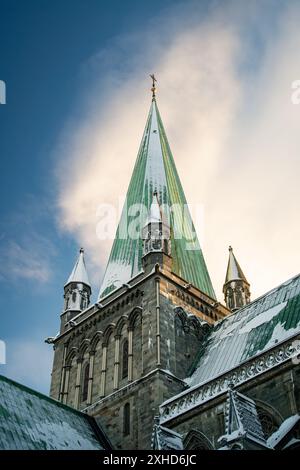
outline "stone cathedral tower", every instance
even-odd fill
[[[77,308],[66,302],[61,317],[61,327],[59,335],[53,339],[55,353],[52,373],[51,396],[84,411],[100,420],[115,449],[149,449],[155,416],[161,403],[170,397],[186,388],[184,380],[195,361],[200,342],[214,323],[228,314],[229,310],[217,301],[189,211],[158,109],[155,94],[155,83],[153,79],[152,102],[122,214],[104,276],[97,303],[89,306],[90,287],[85,270],[80,270],[83,278],[71,279],[65,287],[65,296],[72,298],[71,291],[84,297],[87,304],[76,304]],[[131,221],[129,209],[137,204],[143,208],[138,236],[120,236],[121,228],[129,227]]]

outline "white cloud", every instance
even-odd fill
[[[300,143],[298,133],[300,106],[291,105],[291,83],[299,77],[300,69],[298,24],[300,17],[300,9],[292,1],[281,15],[275,35],[269,32],[268,15],[255,1],[248,7],[237,2],[218,3],[218,8],[204,18],[195,7],[184,6],[171,17],[166,15],[154,21],[142,32],[118,38],[110,48],[93,57],[85,66],[85,73],[98,80],[100,85],[90,87],[77,111],[76,116],[67,126],[57,150],[58,158],[60,225],[84,245],[98,273],[105,267],[111,243],[98,240],[96,236],[96,208],[101,203],[117,203],[119,197],[125,194],[133,168],[150,101],[147,77],[154,70],[158,77],[158,103],[188,201],[192,204],[203,203],[205,208],[205,227],[197,227],[198,232],[205,230],[204,250],[213,282],[219,295],[226,271],[227,245],[232,244],[256,296],[298,271],[300,259],[298,244],[300,226],[297,215],[299,207],[299,159]],[[252,24],[252,34],[262,41],[263,46],[247,39],[244,30]],[[267,2],[271,12],[272,2]]]
[[[1,260],[0,265],[0,275],[2,279],[9,280],[13,280],[24,279],[36,281],[40,283],[44,283],[48,282],[52,275],[52,271],[50,263],[51,253],[53,256],[54,250],[51,243],[47,240],[40,236],[31,234],[30,238],[28,237],[23,237],[21,241],[10,240],[6,241],[4,237],[5,244],[2,240],[2,246],[0,252],[0,256]]]

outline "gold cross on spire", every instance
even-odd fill
[[[152,99],[155,99],[156,93],[156,89],[155,82],[157,82],[157,79],[156,79],[154,74],[150,74],[150,78],[152,79],[152,89],[151,87],[152,95]]]

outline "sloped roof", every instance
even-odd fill
[[[259,441],[266,446],[266,442],[261,423],[258,416],[255,402],[248,397],[234,390],[229,389],[228,398],[226,405],[225,418],[226,434],[218,440],[228,439],[235,434],[242,436],[244,435],[250,438]]]
[[[162,222],[162,217],[159,204],[156,193],[154,193],[152,201],[148,214],[145,225],[147,225],[151,223],[155,223]]]
[[[268,445],[275,448],[280,447],[280,444],[283,439],[290,433],[299,422],[300,418],[299,414],[297,414],[289,417],[281,423],[280,427],[268,438]]]
[[[124,236],[124,227],[128,228],[130,223],[136,219],[136,213],[133,217],[128,211],[131,207],[143,206],[144,218],[140,218],[141,229],[143,227],[153,198],[153,193],[157,193],[158,200],[163,209],[164,214],[170,219],[172,262],[172,271],[211,297],[216,298],[212,285],[189,211],[187,207],[186,200],[175,165],[155,99],[153,98],[142,140],[128,190],[125,203],[100,290],[99,300],[128,281],[142,270],[142,259],[143,247],[141,233],[139,237]],[[177,233],[183,233],[184,237],[179,238]],[[169,212],[176,204],[177,210]]]
[[[155,424],[152,439],[152,450],[182,450],[183,448],[182,436],[178,433],[170,429],[164,427],[159,424]]]
[[[231,281],[236,280],[243,280],[248,283],[248,282],[233,252],[233,250],[231,246],[229,248],[229,256],[226,275],[225,282],[225,284]]]
[[[291,279],[219,322],[212,328],[196,359],[192,375],[186,380],[191,387],[212,379],[225,372],[236,367],[243,362],[300,332],[300,274]]]
[[[81,248],[77,259],[73,269],[67,281],[66,285],[72,282],[77,283],[83,283],[89,286],[90,286],[90,283],[87,272],[84,257],[84,252],[83,248]]]
[[[50,398],[0,375],[0,449],[7,450],[98,450],[110,449],[110,447],[104,435],[94,420],[86,415],[64,405]]]

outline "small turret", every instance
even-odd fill
[[[233,250],[231,246],[229,246],[229,257],[227,269],[225,282],[223,287],[223,291],[226,305],[231,311],[235,311],[246,305],[250,302],[250,285],[247,280],[242,270],[233,253]]]
[[[79,255],[72,271],[64,287],[64,301],[65,299],[63,315],[64,320],[63,323],[65,324],[69,321],[76,315],[87,308],[90,302],[91,291],[91,287],[88,276],[85,264],[84,256],[84,252],[83,248],[80,248]]]
[[[170,269],[171,267],[171,251],[170,228],[169,224],[166,221],[158,200],[157,192],[154,192],[152,202],[148,214],[146,222],[142,230],[143,248],[143,256],[142,260],[144,269],[149,266],[152,266],[157,263],[164,266],[165,268]]]

